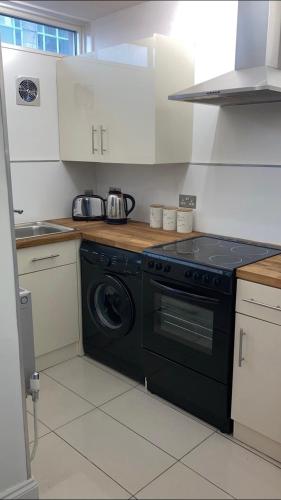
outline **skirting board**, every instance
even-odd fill
[[[237,422],[234,422],[234,428],[233,435],[236,439],[261,452],[271,458],[281,463],[281,444],[276,442],[257,432]]]
[[[29,479],[3,492],[0,492],[0,498],[9,500],[16,499],[24,499],[26,500],[39,499],[39,487],[38,482],[33,479]]]

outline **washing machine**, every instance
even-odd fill
[[[142,361],[141,338],[141,254],[99,244],[89,241],[83,241],[80,249],[82,292],[83,344],[85,353],[94,359],[131,377],[140,382],[144,383],[144,377]]]

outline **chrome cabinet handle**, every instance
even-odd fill
[[[37,258],[32,258],[31,261],[34,262],[41,261],[43,260],[56,258],[60,256],[60,254],[53,254],[48,256]]]
[[[106,131],[106,130],[101,124],[100,128],[101,142],[101,154],[103,155],[106,150],[104,147],[104,144],[103,135]]]
[[[245,359],[242,352],[243,350],[243,337],[247,334],[243,331],[242,327],[240,330],[239,343],[239,349],[238,362],[238,366],[241,367],[242,365],[242,361],[246,360]]]
[[[95,126],[92,126],[92,153],[95,154],[98,150],[95,146],[95,133],[97,132],[97,128],[96,130]]]
[[[262,302],[257,301],[254,299],[241,299],[245,302],[261,306],[267,308],[279,311],[281,311],[281,307],[277,305],[278,306],[273,306],[266,304]]]

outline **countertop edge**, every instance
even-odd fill
[[[147,248],[157,245],[159,243],[152,241],[148,242],[149,234],[159,234],[159,230],[153,230],[147,223],[143,223],[139,221],[132,221],[135,227],[144,225],[148,236],[141,241],[141,237],[137,242],[132,241],[133,238],[127,235],[117,237],[115,232],[112,236],[112,241],[107,237],[101,235],[95,234],[99,227],[98,222],[80,223],[71,219],[55,219],[47,222],[58,223],[67,227],[73,227],[74,230],[70,232],[57,234],[40,236],[35,238],[29,238],[16,241],[16,247],[18,250],[26,248],[79,239],[83,239],[97,242],[97,243],[135,252],[140,254]],[[270,257],[254,264],[255,268],[253,270],[253,264],[249,264],[240,268],[236,269],[236,278],[256,283],[281,289],[281,254],[280,256],[280,263],[276,261],[275,257]],[[182,234],[174,232],[161,232],[161,236],[163,235],[163,243],[165,243],[165,235],[167,235],[167,243],[170,242],[197,236],[207,234],[195,231],[191,233]],[[270,269],[266,270],[265,262],[270,265]]]

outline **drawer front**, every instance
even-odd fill
[[[243,280],[238,280],[237,285],[236,310],[237,312],[275,324],[281,325],[281,289],[271,287]]]
[[[18,267],[19,275],[30,273],[76,262],[77,258],[76,249],[76,241],[69,241],[67,242],[63,242],[21,249],[17,251]]]

